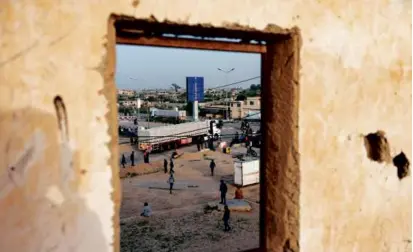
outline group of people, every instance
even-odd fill
[[[223,180],[221,180],[220,183],[220,188],[219,188],[221,196],[220,199],[220,204],[226,204],[226,195],[228,190],[227,186]],[[244,198],[243,193],[241,187],[238,186],[235,192],[235,196],[234,199],[238,199],[240,200]]]
[[[223,219],[222,219],[224,223],[224,231],[228,231],[232,228],[229,225],[230,213],[226,200],[226,196],[228,189],[228,188],[224,181],[222,179],[220,182],[220,189],[219,187],[220,193],[220,204],[224,204],[224,212]],[[238,199],[240,200],[244,198],[243,195],[243,191],[242,193],[241,187],[237,187],[236,192],[235,190],[235,195],[234,199]]]
[[[196,142],[198,151],[200,151],[207,148],[214,151],[215,149],[213,144],[213,140],[214,141],[212,136],[199,136]]]
[[[131,166],[134,166],[135,162],[135,153],[133,150],[130,155],[130,160]],[[147,149],[144,153],[144,163],[149,163],[149,157],[150,153]],[[124,153],[123,155],[122,153],[121,164],[124,169],[127,164],[127,160]]]
[[[130,155],[130,158],[131,166],[134,166],[135,156],[134,151],[132,151]],[[126,164],[127,166],[127,163],[126,158],[124,153],[123,155],[122,153],[121,164],[123,167],[124,169]]]
[[[229,208],[227,204],[226,196],[228,191],[228,188],[225,182],[221,178],[219,187],[220,195],[220,200],[219,204],[224,204],[224,212],[222,219],[224,223],[224,231],[228,231],[232,229],[229,224],[230,216],[230,212]],[[174,173],[175,175],[173,158],[177,155],[176,150],[172,155],[169,164],[169,175],[168,182],[170,186],[169,189],[171,195],[175,181]],[[145,201],[143,210],[141,216],[147,217],[151,216],[152,212],[151,208],[147,202]],[[234,199],[243,199],[243,194],[241,188],[237,186]],[[210,165],[211,172],[211,176],[214,176],[214,171],[216,164],[214,160],[211,160]],[[164,159],[164,173],[167,174],[168,172],[168,163],[167,159]]]
[[[252,129],[247,121],[242,121],[241,124],[241,128],[242,132],[240,136],[238,132],[235,133],[235,135],[230,144],[230,146],[231,148],[233,144],[244,143],[245,143],[247,148],[251,145],[252,144],[250,144],[253,133]]]
[[[223,180],[221,180],[220,183],[220,187],[219,189],[221,193],[221,199],[220,204],[224,204],[224,212],[222,220],[223,220],[224,224],[224,232],[232,230],[229,224],[230,216],[230,211],[228,206],[226,203],[226,195],[228,190],[227,186]],[[152,214],[152,210],[148,203],[146,201],[144,204],[143,212],[142,210],[141,216],[146,217],[150,217]],[[170,171],[170,176],[168,181],[170,184],[170,193],[172,193],[172,188],[175,181],[173,174],[174,174],[173,167],[173,165]],[[242,191],[240,187],[239,186],[235,192],[235,199],[242,199],[243,197]],[[165,164],[165,162],[167,167],[167,162],[168,161],[164,160],[164,164]]]

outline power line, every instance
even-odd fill
[[[217,89],[225,87],[234,85],[250,81],[256,79],[261,78],[261,76],[257,76],[255,77],[254,77],[247,79],[239,81],[233,83],[227,84],[212,88],[209,88],[209,90],[213,89]]]
[[[139,139],[144,138],[145,140],[152,139],[168,137],[173,138],[185,138],[194,137],[191,135],[170,135],[166,136],[140,136],[138,137]],[[238,135],[234,133],[232,134],[221,134],[221,138],[223,136],[234,136]],[[253,133],[254,136],[259,136],[262,134],[260,133]]]
[[[258,79],[256,78],[261,78],[261,76],[255,76],[257,77],[253,77],[248,79],[243,80],[228,84],[222,85],[214,88],[210,88],[207,90],[211,90],[218,89],[234,85],[250,81],[251,80]],[[220,98],[218,99],[214,99],[210,102],[214,102],[225,101],[228,99],[224,98]]]

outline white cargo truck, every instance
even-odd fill
[[[186,118],[186,111],[172,110],[164,110],[158,109],[152,111],[152,116],[155,117],[172,118],[176,118],[180,120],[185,120]]]
[[[214,120],[208,120],[204,121],[183,123],[181,124],[163,126],[142,130],[138,130],[138,137],[139,149],[143,151],[147,150],[156,151],[161,151],[176,148],[180,146],[190,144],[194,140],[200,136],[212,136],[216,141],[221,135],[221,130],[217,126],[218,121]]]
[[[238,185],[239,186],[244,186],[256,184],[260,182],[260,160],[258,159],[251,159],[253,160],[238,161],[234,161],[234,184]]]

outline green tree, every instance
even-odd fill
[[[156,98],[152,96],[151,96],[149,97],[148,97],[147,101],[152,102],[156,101]]]
[[[241,93],[242,94],[240,94],[236,97],[236,101],[243,101],[247,99],[247,96],[246,95]]]

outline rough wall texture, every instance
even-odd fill
[[[107,49],[108,19],[111,13],[147,18],[152,15],[161,21],[165,19],[190,23],[210,23],[218,27],[233,22],[261,29],[271,22],[287,29],[297,25],[302,31],[301,70],[300,75],[299,146],[301,171],[300,220],[300,248],[304,251],[403,251],[411,247],[412,189],[410,176],[399,181],[394,165],[374,163],[367,158],[361,134],[384,130],[389,141],[391,156],[397,155],[402,149],[411,160],[411,2],[401,0],[351,1],[341,0],[315,1],[247,0],[231,1],[176,0],[106,1],[39,1],[7,0],[0,2],[0,221],[0,242],[4,251],[74,251],[112,251],[119,192],[112,191],[118,182],[116,169],[117,151],[108,118],[114,118],[114,93],[109,80],[112,73],[108,70]],[[53,100],[56,95],[61,95],[67,111],[67,129],[59,129]]]

